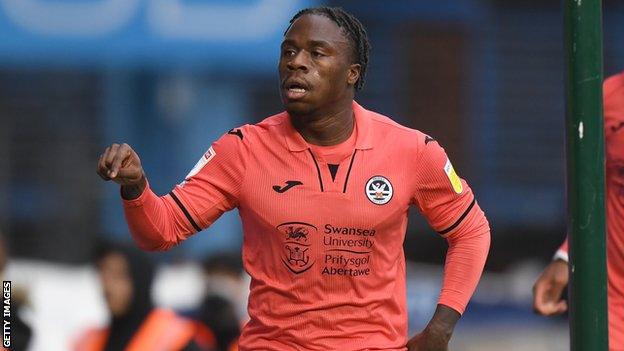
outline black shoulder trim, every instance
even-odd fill
[[[197,232],[201,232],[201,229],[193,219],[188,211],[172,190],[169,194],[180,208],[188,220]]]
[[[468,207],[459,218],[458,220],[449,227],[443,230],[438,232],[441,236],[451,231],[457,227],[463,220],[468,214],[474,206],[476,202],[476,198],[473,197],[473,199],[471,203]]]
[[[243,135],[241,130],[239,129],[230,129],[227,134],[235,135],[239,137],[242,141],[243,139]]]

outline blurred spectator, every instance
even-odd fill
[[[207,285],[206,294],[201,305],[194,315],[200,324],[206,326],[213,331],[216,338],[217,350],[222,351],[227,351],[235,349],[237,340],[240,333],[240,326],[248,318],[246,312],[246,302],[248,287],[240,256],[231,254],[221,254],[209,257],[203,265]]]
[[[88,330],[80,339],[75,347],[75,351],[117,351],[124,350],[131,351],[156,350],[171,351],[212,350],[214,346],[214,338],[204,337],[202,345],[196,340],[197,332],[197,325],[189,320],[178,316],[172,311],[154,307],[151,298],[151,289],[155,268],[148,258],[136,250],[121,246],[109,246],[101,249],[96,256],[96,264],[102,286],[104,297],[111,316],[110,324],[105,328]]]
[[[237,341],[240,334],[240,323],[233,306],[228,300],[220,296],[213,294],[207,294],[204,299],[195,316],[198,323],[198,334],[196,338],[199,346],[204,347],[212,343],[216,343],[216,350],[221,351],[231,351],[237,349]]]
[[[224,253],[211,256],[203,262],[203,269],[206,280],[206,296],[213,295],[219,296],[229,301],[233,306],[238,319],[242,323],[246,322],[248,318],[247,309],[247,301],[249,290],[250,278],[243,268],[242,264],[242,260],[239,254],[232,254]]]

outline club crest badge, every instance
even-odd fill
[[[302,222],[285,222],[276,227],[282,236],[283,235],[283,242],[281,256],[282,261],[289,270],[295,274],[299,274],[304,272],[311,268],[315,262],[315,256],[312,247],[312,236],[317,235],[317,228],[310,224]]]
[[[367,181],[365,188],[365,192],[368,199],[372,202],[377,205],[383,205],[388,203],[392,199],[393,193],[393,188],[391,182],[386,178],[382,176],[374,176]]]

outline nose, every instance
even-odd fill
[[[294,71],[299,70],[303,70],[304,72],[308,70],[309,62],[309,55],[304,50],[300,50],[291,60],[287,62],[287,68],[290,70]]]

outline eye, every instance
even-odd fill
[[[319,51],[316,50],[312,52],[312,56],[316,58],[319,58],[325,56],[324,53],[323,53]]]
[[[286,49],[282,49],[282,56],[285,57],[291,57],[295,56],[296,53],[295,50],[287,48]]]

